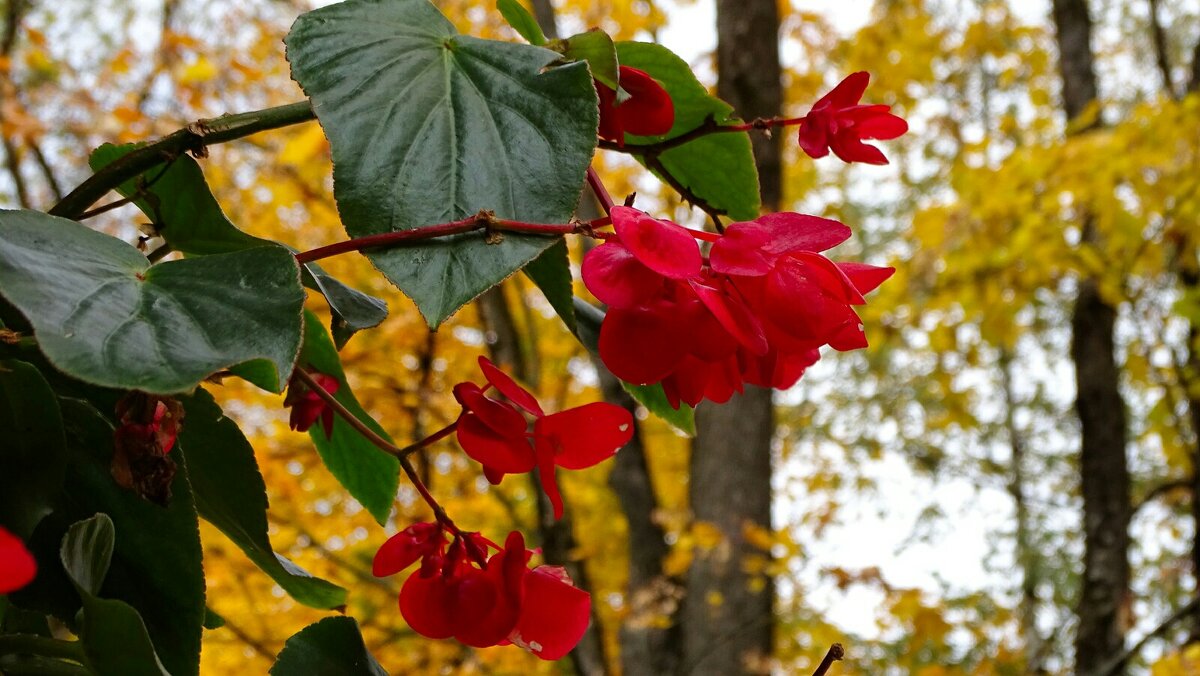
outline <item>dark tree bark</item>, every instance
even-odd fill
[[[771,391],[752,387],[723,406],[702,405],[697,412],[697,436],[692,445],[690,497],[694,519],[717,525],[726,540],[711,552],[698,552],[686,579],[687,594],[683,609],[683,673],[730,674],[767,673],[773,642],[773,582],[756,586],[742,568],[745,557],[763,553],[745,541],[744,530],[748,526],[771,529],[771,443],[774,427]],[[718,95],[732,105],[743,118],[772,117],[781,113],[782,91],[778,49],[779,18],[775,0],[717,0],[717,43]],[[778,139],[754,134],[753,139],[764,208],[776,211],[781,197],[781,146]]]
[[[1084,572],[1077,612],[1079,623],[1075,644],[1077,675],[1095,675],[1123,653],[1126,606],[1129,602],[1130,576],[1128,527],[1131,516],[1130,479],[1126,456],[1126,410],[1119,388],[1119,374],[1114,355],[1113,331],[1117,312],[1100,294],[1097,279],[1082,278],[1072,315],[1071,355],[1074,363],[1077,394],[1075,407],[1081,426],[1081,451],[1080,460],[1085,548]],[[1091,23],[1086,0],[1053,0],[1053,14],[1060,53],[1064,108],[1068,119],[1075,119],[1097,100],[1097,83],[1091,46]],[[1085,213],[1082,246],[1093,246],[1098,238]]]

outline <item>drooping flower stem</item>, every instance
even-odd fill
[[[449,532],[457,536],[463,533],[452,520],[423,483],[408,457],[413,452],[427,446],[448,435],[457,427],[457,421],[435,432],[427,437],[404,448],[400,448],[389,442],[367,426],[337,400],[335,396],[321,387],[314,377],[302,368],[296,368],[294,375],[325,402],[336,414],[340,416],[352,427],[380,449],[396,457],[399,461],[402,469],[423,499],[433,511],[436,519]]]
[[[470,217],[445,223],[412,229],[370,235],[324,246],[296,254],[297,262],[303,264],[345,253],[367,249],[391,246],[478,231],[507,232],[553,236],[575,234],[604,239],[605,233],[595,233],[592,229],[610,224],[610,219],[606,217],[587,222],[575,222],[563,224],[541,224],[496,218],[490,211],[484,210]]]

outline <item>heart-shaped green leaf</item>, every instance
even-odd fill
[[[223,532],[259,567],[297,601],[311,607],[329,609],[345,605],[346,591],[336,585],[311,575],[274,551],[268,537],[266,512],[268,504],[265,488],[252,448],[234,421],[226,417],[211,395],[202,389],[182,400],[186,413],[177,446],[186,458],[190,480],[199,514]]]
[[[491,209],[498,217],[528,222],[563,223],[572,215],[596,141],[598,102],[586,64],[577,63],[542,71],[560,55],[541,47],[483,40],[457,34],[450,22],[425,0],[350,0],[301,15],[285,40],[293,76],[308,94],[332,147],[336,200],[347,231],[353,237],[424,227],[467,217]],[[414,301],[430,325],[436,327],[460,307],[522,267],[557,239],[508,233],[491,245],[482,232],[367,253],[372,262]]]
[[[228,219],[207,184],[199,164],[189,156],[183,155],[171,161],[156,165],[118,187],[120,194],[133,199],[135,205],[151,220],[157,231],[174,250],[190,255],[209,255],[274,244],[274,242],[249,235],[238,228]],[[333,327],[342,345],[354,332],[376,326],[386,318],[388,311],[384,301],[351,288],[327,273],[319,264],[314,262],[303,265],[303,284],[324,295],[333,312]],[[112,145],[104,144],[95,149],[89,158],[90,167],[97,171],[138,148],[141,144]]]
[[[697,196],[735,220],[750,220],[759,216],[760,200],[757,170],[748,134],[744,132],[726,132],[707,135],[666,151],[659,156],[662,165],[673,177]],[[641,42],[618,42],[617,53],[620,64],[643,70],[660,82],[671,96],[675,109],[675,122],[671,132],[661,137],[626,136],[627,147],[672,138],[700,127],[710,115],[717,124],[734,124],[738,122],[730,105],[708,93],[685,61],[661,45]]]
[[[153,265],[134,247],[72,221],[31,211],[0,211],[0,292],[31,321],[41,350],[58,369],[79,379],[99,385],[167,394],[189,391],[215,371],[246,362],[265,362],[268,376],[255,384],[276,392],[283,390],[299,349],[303,295],[296,260],[284,247],[270,246]]]

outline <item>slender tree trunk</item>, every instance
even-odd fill
[[[1122,653],[1130,590],[1129,538],[1128,529],[1131,516],[1130,479],[1125,449],[1126,435],[1126,410],[1119,388],[1119,374],[1114,354],[1114,327],[1117,311],[1101,296],[1097,279],[1082,278],[1072,315],[1071,355],[1074,362],[1077,393],[1075,408],[1081,425],[1081,482],[1085,547],[1084,573],[1077,611],[1079,623],[1075,644],[1077,675],[1094,675]],[[1091,23],[1086,0],[1053,0],[1053,14],[1060,53],[1064,108],[1068,119],[1075,119],[1097,100],[1097,83],[1091,47]],[[1085,213],[1081,246],[1094,246],[1098,237]]]
[[[683,609],[683,672],[699,674],[743,674],[768,672],[773,643],[773,581],[752,580],[742,568],[746,556],[763,553],[749,544],[743,534],[748,526],[771,529],[771,444],[774,428],[771,390],[752,387],[723,406],[702,405],[697,412],[697,438],[693,441],[689,490],[694,519],[718,526],[725,541],[710,552],[698,552],[687,576],[687,595]],[[782,92],[778,50],[779,19],[776,0],[717,0],[717,44],[718,95],[732,105],[744,119],[775,116],[781,113]],[[764,208],[777,210],[781,194],[781,147],[778,139],[754,134],[754,147]]]

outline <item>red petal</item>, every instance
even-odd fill
[[[691,286],[699,298],[718,320],[723,328],[741,344],[756,354],[764,354],[767,349],[767,341],[761,324],[740,299],[700,283],[691,282]]]
[[[473,383],[460,383],[454,387],[454,396],[463,406],[465,411],[476,416],[478,420],[491,429],[496,435],[507,438],[522,436],[527,428],[527,422],[524,416],[511,404],[492,399],[483,394],[480,388]]]
[[[839,351],[848,351],[866,348],[868,344],[863,325],[857,314],[851,311],[851,317],[828,341],[830,346]]]
[[[589,251],[584,258],[581,271],[581,276],[588,290],[600,300],[611,307],[626,308],[638,306],[661,294],[664,286],[664,278],[638,261],[631,251],[619,242],[609,241]]]
[[[666,134],[672,129],[674,122],[674,108],[672,100],[666,90],[646,72],[627,66],[619,66],[620,87],[630,94],[630,98],[616,107],[616,114],[624,131],[628,133],[645,136]]]
[[[755,220],[769,235],[763,249],[770,254],[781,254],[801,251],[820,252],[831,248],[849,239],[852,233],[849,227],[836,220],[792,212],[784,212],[764,215]]]
[[[505,476],[505,472],[496,469],[485,465],[483,468],[484,475],[491,485],[499,485]]]
[[[544,492],[552,505],[555,519],[561,519],[564,512],[564,506],[559,487],[556,480],[554,449],[546,438],[539,436],[535,438],[538,475],[540,483]]]
[[[463,578],[458,587],[457,608],[459,620],[454,636],[461,642],[469,646],[481,648],[495,646],[507,636],[515,625],[519,610],[515,599],[508,597],[506,591],[498,582],[489,565],[489,571],[474,570]]]
[[[858,162],[875,165],[888,165],[888,160],[878,148],[862,143],[854,128],[839,131],[831,140],[830,147],[839,158],[848,163]]]
[[[841,269],[830,260],[819,254],[808,252],[795,252],[791,257],[803,265],[803,274],[809,279],[820,286],[825,293],[837,300],[852,305],[860,305],[865,304],[865,300],[853,283]]]
[[[719,273],[749,276],[760,276],[769,272],[773,258],[767,256],[763,248],[770,239],[770,232],[758,222],[738,222],[727,226],[724,235],[713,244],[709,253],[709,261],[712,270]]]
[[[591,605],[590,594],[573,586],[562,570],[547,566],[538,566],[525,577],[525,598],[516,628],[510,640],[545,660],[557,660],[565,656],[579,643],[590,622]]]
[[[866,139],[889,140],[897,138],[908,131],[908,124],[904,119],[888,112],[876,112],[856,122],[854,128],[860,138]],[[882,106],[886,110],[891,107]]]
[[[823,115],[815,115],[810,113],[800,124],[798,130],[798,142],[801,149],[813,159],[820,159],[829,154],[828,118]]]
[[[836,108],[845,108],[856,105],[861,99],[869,83],[870,77],[869,73],[865,71],[859,71],[849,75],[844,79],[832,90],[819,101],[818,105],[822,102],[827,102]]]
[[[541,418],[535,423],[534,430],[535,436],[545,440],[553,451],[555,464],[569,470],[576,470],[591,467],[611,457],[631,439],[633,434],[633,417],[629,411],[619,406],[603,402],[594,402],[580,407],[573,408]]]
[[[494,430],[472,414],[466,412],[459,418],[456,430],[457,439],[466,454],[486,467],[505,473],[520,473],[530,471],[534,465],[533,451],[523,433],[518,437],[506,437],[498,435]]]
[[[423,577],[420,572],[415,572],[404,583],[399,596],[399,608],[405,620],[414,631],[429,638],[440,639],[449,638],[455,635],[455,630],[460,620],[456,611],[457,597],[446,578],[439,574]]]
[[[399,532],[387,540],[377,552],[373,560],[372,573],[377,577],[386,577],[401,571],[414,563],[425,554],[436,549],[436,540],[431,540],[430,536],[438,529],[435,523],[417,523]]]
[[[670,373],[686,354],[679,348],[683,337],[680,324],[667,313],[651,309],[620,310],[611,309],[602,323],[599,339],[599,352],[603,362],[615,376],[633,384],[647,384],[657,382]]]
[[[621,241],[639,261],[655,272],[672,279],[685,279],[699,274],[702,264],[702,259],[698,244],[685,228],[669,221],[654,219],[635,209],[628,207],[613,207],[612,212],[613,225]]]
[[[6,594],[26,586],[35,578],[37,571],[37,564],[35,559],[19,537],[0,526],[0,594]]]
[[[621,121],[616,111],[615,100],[615,91],[595,80],[594,82],[599,102],[599,118],[598,137],[617,142],[621,146],[624,142],[624,133],[621,127]]]
[[[867,294],[875,289],[895,273],[895,267],[881,267],[859,263],[847,262],[836,264],[851,281],[860,294]]]
[[[532,415],[539,416],[545,415],[538,401],[530,392],[520,385],[485,356],[479,356],[479,366],[488,382],[512,402]]]

